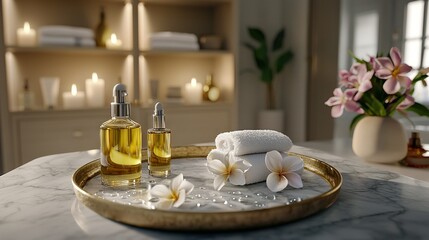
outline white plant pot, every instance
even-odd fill
[[[283,110],[263,110],[258,113],[258,128],[261,129],[266,129],[275,130],[281,132],[283,132],[284,119],[284,115]]]
[[[405,132],[402,125],[398,121],[393,118],[387,117],[377,117],[369,116],[360,120],[355,127],[353,134],[352,147],[355,154],[366,161],[380,163],[395,163],[403,159],[407,153],[407,141]]]

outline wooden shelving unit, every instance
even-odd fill
[[[0,74],[0,88],[6,89],[7,95],[1,98],[2,135],[3,171],[7,171],[37,157],[67,151],[73,151],[98,148],[98,125],[109,118],[109,105],[112,87],[120,81],[128,85],[129,101],[133,102],[132,117],[142,124],[143,131],[150,127],[152,110],[149,104],[149,80],[158,79],[160,101],[165,101],[167,88],[171,86],[183,86],[194,77],[200,82],[204,82],[206,75],[213,74],[216,84],[221,88],[221,100],[217,103],[205,103],[195,106],[184,104],[166,103],[167,115],[167,122],[173,130],[173,145],[180,145],[213,141],[217,133],[235,128],[235,81],[236,77],[235,62],[234,16],[235,12],[233,0],[136,0],[127,1],[113,0],[89,1],[82,0],[72,1],[40,0],[35,1],[19,0],[2,0],[1,23],[4,41],[0,41],[0,53],[5,54],[4,70]],[[16,29],[28,20],[35,29],[45,25],[65,25],[95,28],[99,18],[99,10],[102,5],[105,9],[107,25],[124,43],[124,49],[114,50],[92,47],[54,47],[46,46],[24,47],[16,45]],[[158,31],[174,31],[194,33],[198,36],[213,34],[221,36],[225,40],[221,50],[180,51],[170,50],[147,50],[146,40],[150,34]],[[97,109],[62,110],[61,105],[61,93],[69,90],[72,83],[76,83],[79,89],[84,89],[84,80],[90,77],[93,71],[106,81],[105,107]],[[43,76],[58,76],[60,80],[60,90],[59,107],[51,111],[42,108],[42,99],[39,80]],[[30,88],[35,94],[36,109],[32,111],[20,111],[17,94],[22,90],[24,79],[29,79]]]

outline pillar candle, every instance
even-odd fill
[[[35,46],[36,44],[36,34],[34,29],[31,29],[30,24],[27,22],[25,22],[23,28],[19,28],[17,31],[17,42],[19,46]]]
[[[94,72],[91,79],[86,79],[85,86],[86,84],[86,95],[87,105],[90,107],[103,107],[105,104],[105,83],[103,79],[99,79],[97,73]]]
[[[80,91],[81,92],[77,91],[77,88],[75,84],[73,84],[71,88],[71,92],[64,92],[63,95],[63,103],[64,109],[74,109],[83,108],[85,104],[85,96],[84,92]]]
[[[200,104],[202,101],[202,84],[197,82],[195,78],[193,78],[190,83],[186,83],[185,88],[185,99],[186,103],[191,104]]]
[[[106,47],[109,49],[121,49],[122,47],[122,41],[118,39],[115,33],[113,33],[110,38],[111,39],[107,39],[106,43]]]

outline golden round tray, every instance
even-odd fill
[[[289,153],[303,158],[305,170],[316,174],[326,181],[329,189],[315,196],[288,204],[272,207],[250,210],[207,212],[183,211],[151,209],[137,206],[121,204],[113,201],[106,200],[88,192],[84,188],[88,181],[100,174],[100,167],[99,160],[93,161],[81,167],[73,174],[72,179],[75,194],[80,202],[100,215],[116,221],[136,226],[150,228],[168,230],[193,231],[198,230],[202,231],[209,230],[235,230],[269,226],[281,224],[307,217],[331,206],[337,199],[342,183],[342,176],[335,168],[324,162],[314,158],[294,153]],[[172,147],[172,159],[206,157],[209,152],[213,147],[204,146]],[[143,159],[147,162],[147,156],[143,150]]]

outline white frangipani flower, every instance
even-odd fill
[[[298,173],[304,168],[304,164],[301,158],[293,156],[288,156],[284,157],[277,151],[271,151],[266,154],[265,158],[265,162],[267,167],[271,172],[268,176],[266,182],[268,188],[273,192],[277,192],[281,191],[289,185],[295,188],[302,188],[303,186],[301,177]]]
[[[219,191],[226,183],[227,179],[234,185],[245,185],[245,177],[244,173],[252,166],[250,164],[242,160],[238,161],[233,157],[227,155],[224,159],[215,159],[208,161],[207,165],[210,172],[216,175],[214,182],[214,188]]]
[[[156,204],[156,208],[168,209],[173,206],[177,208],[185,202],[186,195],[190,193],[194,189],[194,185],[183,178],[183,174],[182,173],[172,179],[169,187],[161,184],[153,187],[150,191],[151,195],[155,197],[159,198],[159,200]]]

